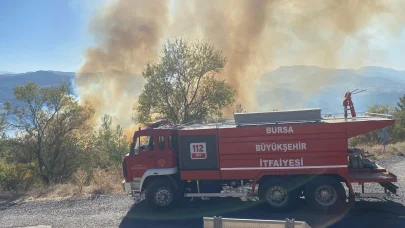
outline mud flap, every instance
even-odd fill
[[[390,191],[391,193],[395,194],[397,193],[397,189],[400,188],[392,183],[388,182],[382,182],[380,183],[379,183],[383,188]]]

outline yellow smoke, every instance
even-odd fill
[[[202,38],[211,42],[215,47],[223,50],[228,62],[220,78],[225,80],[238,89],[239,95],[237,102],[242,104],[247,111],[256,109],[255,85],[261,74],[283,65],[315,65],[323,67],[359,67],[371,58],[383,62],[384,56],[376,56],[370,45],[375,40],[375,34],[384,34],[385,41],[394,41],[404,27],[405,17],[401,10],[405,8],[405,1],[397,0],[332,0],[328,1],[310,0],[306,1],[296,0],[251,0],[223,0],[219,1],[205,0],[172,1],[154,0],[117,0],[110,3],[99,12],[90,23],[90,30],[97,40],[97,45],[86,50],[86,60],[77,73],[76,84],[81,99],[90,101],[96,109],[100,117],[105,113],[113,115],[115,123],[119,123],[125,128],[134,127],[131,120],[132,108],[136,103],[137,95],[141,92],[143,83],[141,72],[147,62],[157,60],[162,42],[175,37]],[[332,75],[325,74],[312,79],[304,78],[296,83],[296,89],[309,96],[333,79]],[[277,104],[277,99],[268,99],[281,109],[283,104]],[[270,84],[269,91],[273,89]]]

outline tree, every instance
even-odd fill
[[[5,115],[4,113],[0,113],[0,159],[5,152],[6,137],[5,130]]]
[[[396,121],[395,125],[387,127],[387,130],[390,136],[390,143],[394,143],[399,142],[405,140],[405,94],[397,104],[396,107],[388,105],[377,105],[377,104],[370,106],[367,112],[371,113],[386,114],[395,116]],[[376,130],[365,134],[360,136],[354,137],[350,142],[353,147],[360,144],[365,144],[374,145],[380,142],[380,130]]]
[[[226,63],[226,59],[222,56],[222,52],[215,49],[206,42],[201,42],[189,43],[182,39],[177,39],[174,41],[169,41],[163,45],[163,55],[157,63],[148,63],[142,74],[146,80],[144,89],[139,98],[137,110],[137,121],[143,123],[158,118],[166,118],[173,123],[184,123],[194,121],[205,121],[221,117],[223,109],[232,105],[238,92],[224,81],[216,79],[216,75],[221,72]]]
[[[5,118],[5,114],[1,113],[0,114],[0,135],[3,135],[5,128],[5,123],[6,125]]]
[[[244,111],[242,105],[241,104],[237,104],[236,107],[236,113],[242,113]]]
[[[392,115],[394,111],[394,109],[392,106],[388,105],[380,105],[377,104],[370,106],[368,110],[369,113],[376,113],[381,114]],[[380,131],[381,130],[376,130],[362,135],[364,139],[362,139],[370,144],[375,144],[379,143]],[[393,129],[393,126],[391,126],[387,128],[389,133],[391,134]]]
[[[93,149],[95,152],[96,159],[95,157],[93,166],[99,166],[105,168],[109,166],[113,163],[121,163],[124,156],[128,152],[129,148],[129,143],[123,132],[123,130],[119,124],[114,128],[112,124],[112,117],[108,115],[104,115],[102,118],[102,123],[98,132],[93,140]]]
[[[395,107],[394,115],[395,115],[397,120],[397,124],[402,125],[400,126],[405,127],[405,95],[401,96],[403,97],[400,97],[398,102],[397,103],[397,107]]]
[[[394,115],[396,119],[396,123],[394,127],[392,128],[391,137],[391,141],[396,142],[402,141],[405,140],[405,95],[404,95],[398,99],[400,100],[398,101],[394,111],[393,110],[393,115]]]
[[[28,160],[32,159],[36,169],[44,183],[56,182],[66,180],[75,170],[79,165],[80,161],[79,156],[83,156],[81,152],[85,145],[87,139],[82,133],[91,129],[90,120],[95,112],[89,104],[80,105],[69,93],[68,86],[64,84],[57,87],[41,88],[35,83],[29,82],[21,86],[16,86],[14,89],[15,103],[6,102],[5,109],[7,116],[7,126],[17,133],[19,137],[15,141],[20,149],[15,152]]]
[[[401,98],[400,96],[398,103],[397,101],[397,105],[396,110],[399,111],[405,111],[405,93]]]

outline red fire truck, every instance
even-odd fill
[[[321,117],[321,109],[312,109],[255,113],[234,113],[234,120],[217,123],[181,125],[171,125],[165,120],[159,120],[148,124],[146,128],[140,129],[134,133],[130,152],[123,159],[124,191],[135,194],[144,194],[147,204],[157,208],[170,207],[188,197],[243,197],[258,196],[261,202],[268,204],[269,208],[277,211],[291,209],[299,197],[303,196],[310,206],[327,211],[340,207],[348,200],[352,203],[356,197],[372,197],[395,193],[398,187],[392,183],[398,181],[396,176],[366,157],[368,152],[353,148],[348,148],[348,139],[369,132],[387,127],[396,123],[392,116],[368,113],[363,116],[357,116],[352,105],[350,95],[346,94],[344,105],[346,114],[342,117]],[[381,193],[364,193],[365,183],[379,183],[385,191]],[[361,184],[362,192],[354,193],[353,184]],[[347,109],[345,105],[349,106],[352,116],[347,118]],[[348,190],[347,194],[344,185]]]

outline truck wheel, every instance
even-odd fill
[[[263,183],[263,187],[260,189],[259,193],[260,201],[265,202],[269,206],[271,210],[278,211],[286,211],[292,208],[297,199],[296,194],[297,196],[297,191],[290,188],[290,186],[287,181],[280,179],[271,179]]]
[[[145,198],[148,206],[150,206],[154,208],[165,208],[173,206],[177,197],[176,198],[175,190],[173,185],[169,180],[159,179],[150,184],[147,188]]]
[[[333,177],[319,177],[309,183],[306,187],[305,194],[305,198],[309,205],[311,207],[319,211],[327,212],[336,211],[340,209],[344,205],[346,198],[346,193],[344,188],[342,184]]]

